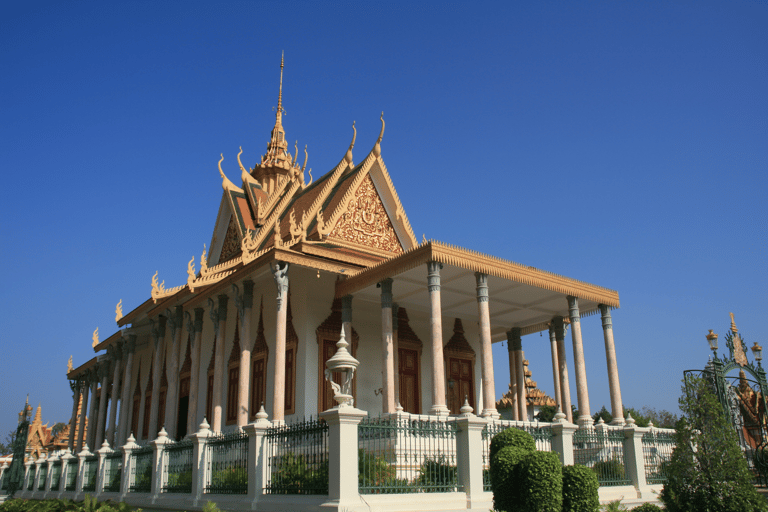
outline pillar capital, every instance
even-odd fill
[[[156,349],[160,339],[162,339],[165,335],[167,318],[163,315],[159,315],[157,319],[149,319],[152,326],[151,330],[154,342]]]
[[[393,300],[392,287],[393,281],[391,278],[387,278],[378,283],[381,288],[381,308],[392,308],[392,298]]]
[[[280,261],[276,261],[274,266],[271,266],[276,286],[278,291],[277,302],[278,310],[281,310],[284,304],[287,303],[287,295],[289,287],[289,279],[288,277],[289,263]]]
[[[569,309],[569,316],[572,322],[580,321],[580,318],[578,302],[578,298],[574,296],[567,296],[568,305]]]
[[[429,292],[434,292],[440,290],[440,271],[443,267],[443,263],[432,261],[427,263],[428,271],[428,286]]]
[[[489,298],[488,291],[488,275],[480,272],[475,272],[476,282],[476,286],[477,298],[478,302],[488,302]]]
[[[522,350],[521,329],[517,327],[514,327],[507,331],[508,347],[508,351]]]
[[[606,330],[612,330],[612,321],[610,308],[606,305],[600,304],[599,307],[601,314],[603,329]]]
[[[352,322],[352,303],[353,295],[347,295],[341,298],[342,306],[342,323]]]
[[[135,352],[135,348],[137,337],[135,334],[124,334],[123,337],[123,351],[126,358],[129,354],[133,354]]]
[[[567,323],[566,325],[565,320],[562,316],[558,316],[553,318],[551,324],[554,328],[556,340],[560,341],[565,339],[565,335],[567,330]]]

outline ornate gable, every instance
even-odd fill
[[[370,175],[366,175],[357,189],[354,196],[348,203],[345,209],[328,235],[329,239],[337,239],[363,246],[398,254],[403,252],[403,247],[399,240]]]

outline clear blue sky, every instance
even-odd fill
[[[0,136],[0,220],[2,284],[0,295],[0,439],[13,427],[27,392],[34,406],[42,402],[45,421],[69,421],[72,397],[64,373],[71,353],[77,366],[92,357],[91,333],[98,325],[103,338],[115,331],[114,306],[120,298],[128,312],[149,297],[151,276],[157,269],[170,287],[185,282],[186,262],[209,242],[222,192],[216,163],[223,151],[225,170],[237,177],[235,155],[242,144],[244,163],[253,164],[266,149],[276,102],[280,52],[285,50],[284,123],[288,138],[307,145],[315,177],[334,167],[348,148],[353,120],[358,121],[357,160],[375,143],[382,109],[388,122],[382,152],[415,233],[619,290],[622,306],[613,316],[624,404],[675,410],[683,369],[702,367],[709,356],[704,337],[708,328],[725,335],[731,310],[747,341],[768,344],[765,333],[768,134],[768,4],[764,2],[397,3],[199,2],[19,2],[4,4],[0,18]],[[609,403],[602,336],[598,316],[583,320],[592,412]],[[522,340],[536,380],[545,391],[553,391],[547,338],[533,335]],[[498,392],[507,390],[506,348],[496,346]]]

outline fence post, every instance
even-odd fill
[[[268,416],[262,405],[256,416],[256,422],[243,426],[243,429],[249,437],[248,470],[248,499],[252,504],[252,508],[257,509],[256,504],[261,496],[266,482],[266,474],[267,464],[264,437],[268,428],[273,425],[267,420]]]
[[[20,490],[22,495],[28,492],[30,473],[31,468],[34,463],[32,460],[28,460],[24,463],[25,467],[25,475],[23,481],[23,486]]]
[[[573,435],[578,429],[577,425],[568,422],[564,413],[559,409],[555,415],[552,425],[552,430],[553,434],[552,441],[552,449],[559,454],[562,465],[574,465]]]
[[[132,467],[132,452],[139,447],[134,438],[133,433],[131,433],[122,449],[123,451],[123,468],[121,478],[120,497],[121,501],[124,501],[130,491],[130,483]]]
[[[70,468],[69,467],[69,461],[74,458],[75,458],[68,447],[64,453],[61,457],[61,472],[59,488],[60,492],[60,496],[64,493],[68,492],[66,488],[67,480],[69,477]]]
[[[368,413],[348,405],[341,405],[319,414],[329,424],[329,502],[340,510],[346,506],[352,508],[363,503],[360,497],[358,487],[358,435],[357,428],[359,423]]]
[[[151,486],[151,497],[152,503],[156,502],[162,490],[164,479],[164,465],[163,461],[164,457],[165,445],[171,442],[163,426],[158,434],[158,438],[151,443],[153,447],[153,476]]]
[[[635,421],[629,414],[624,427],[624,441],[623,445],[624,453],[625,469],[629,478],[638,491],[638,498],[644,498],[654,496],[648,487],[646,481],[644,459],[642,447],[642,437],[649,429],[636,426]]]
[[[202,502],[207,467],[206,448],[207,438],[211,436],[210,426],[204,417],[197,433],[191,435],[194,443],[193,454],[193,470],[191,495],[193,502],[193,506],[198,506]]]
[[[48,495],[52,489],[52,482],[53,468],[54,464],[59,458],[55,456],[51,456],[47,458],[47,468],[45,486],[45,492],[44,497],[48,497]]]
[[[32,493],[33,495],[38,492],[40,475],[41,468],[44,460],[42,454],[41,454],[39,458],[35,462],[35,478],[33,484]]]
[[[84,473],[85,469],[85,462],[86,458],[92,455],[88,449],[88,445],[84,444],[83,449],[78,455],[78,470],[76,481],[75,498],[83,492],[84,481],[85,475]]]
[[[467,496],[467,507],[474,509],[484,505],[486,507],[490,506],[487,497],[482,496],[484,492],[483,473],[483,450],[482,431],[488,423],[486,419],[478,417],[473,414],[473,410],[467,400],[460,410],[461,414],[456,419],[458,432],[456,437],[457,465],[459,482]],[[482,499],[483,503],[479,503]]]
[[[96,485],[94,495],[98,496],[103,493],[105,479],[106,477],[106,456],[112,451],[107,440],[105,439],[101,447],[97,452],[98,456],[97,470]]]

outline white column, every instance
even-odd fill
[[[515,371],[516,383],[516,397],[518,416],[519,421],[528,421],[526,388],[525,384],[524,355],[522,350],[521,333],[520,328],[512,328],[508,335],[508,339],[511,347],[515,354],[515,359],[516,367]]]
[[[432,388],[432,406],[430,410],[430,414],[441,416],[447,416],[449,411],[446,405],[445,377],[443,353],[442,318],[440,287],[440,271],[443,265],[438,262],[430,262],[427,264],[428,270],[428,287],[431,305],[431,346],[433,387]]]
[[[510,382],[509,387],[512,405],[512,420],[519,420],[517,400],[517,391],[516,368],[517,366],[515,352],[513,348],[511,331],[507,331],[507,341],[509,364]]]
[[[552,365],[554,385],[554,392],[556,404],[562,411],[562,400],[560,380],[559,369],[559,362],[557,342],[555,331],[554,324],[550,324],[549,333],[551,349]]]
[[[172,312],[170,309],[166,310],[171,338],[170,363],[167,369],[168,381],[168,385],[166,397],[165,418],[165,423],[164,427],[170,440],[176,438],[176,431],[178,408],[179,362],[179,354],[181,343],[183,312],[182,306],[176,306]]]
[[[117,415],[117,410],[119,405],[120,389],[119,391],[120,381],[120,376],[122,364],[122,341],[118,340],[115,344],[108,347],[108,352],[111,352],[111,358],[113,362],[113,376],[110,388],[110,409],[108,426],[105,439],[111,446],[115,444],[114,439],[116,429]]]
[[[128,334],[123,339],[124,357],[125,365],[123,377],[122,394],[122,402],[116,446],[120,447],[125,444],[130,426],[130,416],[132,412],[132,404],[131,395],[133,367],[133,360],[135,349],[136,335]]]
[[[88,376],[90,387],[90,392],[91,398],[90,405],[88,409],[88,427],[86,445],[90,450],[95,445],[94,440],[96,433],[98,420],[97,405],[97,398],[96,393],[98,382],[98,366],[88,371]],[[84,426],[84,421],[81,427],[82,429]]]
[[[212,406],[212,430],[215,432],[220,432],[222,427],[223,405],[223,394],[225,389],[223,385],[224,380],[225,356],[226,326],[228,296],[224,294],[218,295],[218,309],[211,308],[211,318],[214,324],[216,340],[216,349],[214,371]],[[209,304],[214,304],[210,299]]]
[[[561,409],[569,423],[573,423],[573,417],[571,405],[570,386],[567,365],[565,345],[565,333],[567,328],[565,323],[563,317],[556,317],[552,320],[555,327],[555,336],[556,336],[559,366],[560,384],[562,403]]]
[[[572,296],[568,296],[569,314],[570,319],[574,357],[574,363],[576,378],[579,415],[578,422],[579,426],[592,425],[593,421],[591,417],[584,357],[578,305],[578,298]]]
[[[619,425],[624,424],[623,409],[616,357],[610,308],[605,305],[600,305],[606,353],[607,367],[609,382],[609,387],[611,402],[613,419],[610,424]]]
[[[194,322],[187,311],[188,318],[187,327],[189,332],[192,333],[191,340],[192,344],[191,351],[191,369],[189,399],[188,418],[187,423],[189,432],[192,432],[194,427],[197,423],[198,390],[199,386],[202,336],[202,331],[204,312],[204,308],[194,308]]]
[[[74,450],[76,433],[78,407],[82,394],[82,384],[79,378],[78,379],[70,382],[70,386],[73,392],[73,409],[70,423],[68,444],[68,448],[70,451]]]
[[[166,316],[160,315],[157,321],[157,325],[153,322],[152,332],[155,350],[154,355],[152,381],[153,385],[152,390],[150,410],[150,415],[148,427],[148,432],[144,432],[144,438],[151,440],[157,436],[158,431],[159,405],[159,397],[161,384],[162,368],[164,361],[165,344],[164,339],[166,332]]]
[[[382,409],[384,413],[395,413],[395,408],[394,381],[395,377],[394,364],[394,349],[393,328],[392,305],[392,285],[393,281],[390,277],[380,282],[381,290],[381,308],[382,330],[382,379],[383,389],[382,398],[383,400]]]
[[[483,399],[483,410],[480,416],[484,417],[499,418],[500,416],[495,407],[495,390],[490,321],[488,285],[488,275],[480,272],[476,272],[476,296],[478,308],[480,341],[481,345],[481,364]]]
[[[289,283],[288,274],[289,264],[284,262],[276,262],[273,273],[278,292],[277,298],[276,341],[275,346],[273,396],[272,412],[273,423],[284,423],[285,399],[285,372],[288,293]]]
[[[95,446],[101,446],[104,439],[106,421],[107,403],[108,405],[110,363],[109,358],[105,357],[103,361],[99,363],[99,376],[101,380],[101,387],[99,403],[98,422],[95,438]]]
[[[400,403],[399,399],[400,395],[399,356],[398,327],[399,319],[398,320],[399,307],[396,303],[392,303],[393,351],[394,361],[393,365],[394,369],[394,399],[396,404]]]
[[[250,330],[253,301],[253,289],[254,285],[253,281],[247,280],[243,282],[243,296],[238,298],[236,286],[234,284],[237,308],[240,314],[241,328],[241,337],[241,350],[238,387],[238,403],[237,424],[241,428],[249,422],[249,404],[251,361],[251,337]]]

